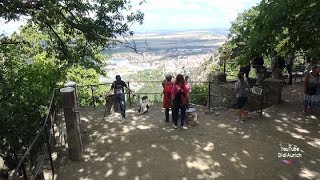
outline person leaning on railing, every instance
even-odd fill
[[[133,92],[127,85],[122,79],[121,81],[121,77],[120,75],[116,75],[116,80],[112,83],[110,91],[109,90],[108,95],[113,89],[115,97],[117,100],[121,114],[123,118],[126,118],[126,114],[125,113],[126,109],[125,104],[125,98],[124,87],[128,89],[131,92]]]

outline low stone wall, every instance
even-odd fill
[[[228,82],[226,83],[212,84],[210,88],[210,94],[212,95],[210,99],[211,107],[212,108],[228,107],[235,108],[236,102],[236,95],[233,89],[234,89],[234,83],[236,82]],[[249,111],[255,111],[260,109],[261,105],[261,96],[256,95],[252,93],[250,93],[248,99],[248,101],[245,106],[245,109]],[[269,103],[265,103],[267,102],[265,98],[264,97],[264,101],[263,108],[269,107],[272,105]]]
[[[231,81],[225,81],[225,74],[222,72],[213,72],[209,78],[211,82],[209,92],[210,90],[211,97],[209,97],[210,107],[215,108],[235,107],[236,103],[236,95],[234,91],[234,86],[237,80],[236,79]],[[248,101],[245,106],[245,109],[249,111],[255,111],[261,109],[261,105],[263,109],[264,108],[272,106],[274,104],[281,104],[281,99],[283,83],[281,80],[270,78],[263,80],[262,86],[263,90],[263,95],[258,95],[251,93],[249,94]],[[250,79],[249,83],[251,87],[255,84],[255,79]]]

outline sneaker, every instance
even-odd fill
[[[187,130],[189,128],[186,126],[182,126],[183,129]]]
[[[173,128],[176,129],[177,129],[177,127],[174,123],[173,125]]]

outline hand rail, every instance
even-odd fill
[[[52,173],[52,179],[54,179],[54,169],[53,162],[51,154],[50,141],[52,137],[52,133],[49,133],[50,129],[54,130],[53,126],[54,126],[53,122],[55,118],[56,110],[56,92],[57,88],[56,87],[53,91],[51,98],[49,107],[48,112],[43,124],[39,130],[37,134],[31,143],[28,147],[28,148],[25,152],[22,157],[19,161],[17,165],[11,178],[11,180],[16,180],[21,179],[17,176],[21,168],[22,168],[24,172],[26,170],[24,164],[24,162],[30,152],[34,147],[34,146],[39,139],[40,136],[44,134],[42,134],[45,130],[46,137],[46,141],[47,151],[46,151],[44,156],[43,157],[40,161],[40,167],[37,168],[35,172],[33,179],[36,179],[41,167],[43,166],[43,163],[47,154],[49,154],[50,162]],[[50,118],[50,127],[48,130],[49,120]],[[28,177],[25,177],[25,173],[23,179],[28,179]],[[52,122],[52,117],[53,117],[53,121]]]

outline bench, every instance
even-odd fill
[[[305,66],[303,65],[297,65],[294,67],[293,74],[295,77],[294,83],[295,82],[296,82],[297,77],[300,77],[301,81],[300,79],[300,82],[303,82],[304,73],[305,71]]]

